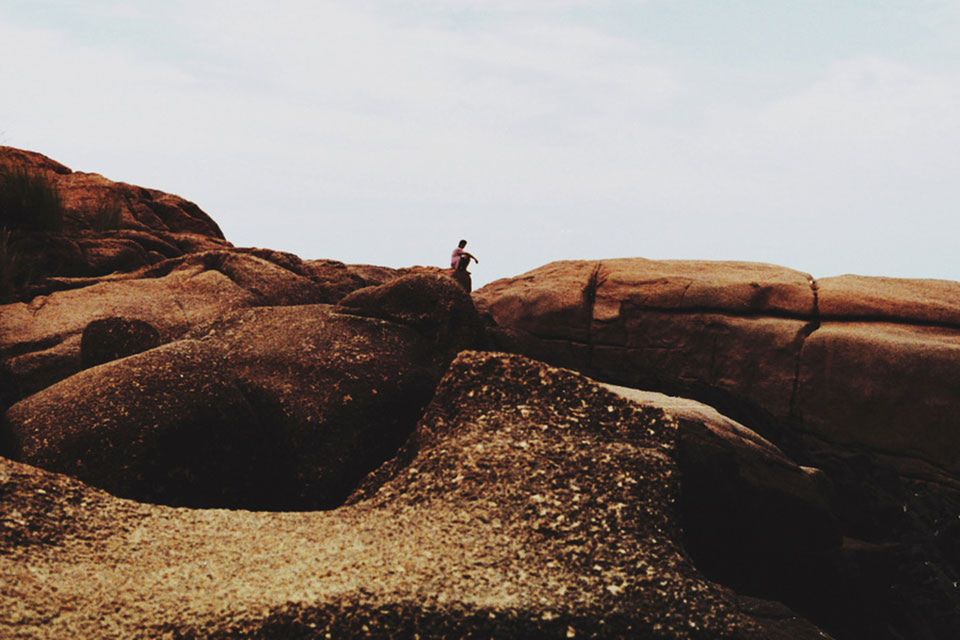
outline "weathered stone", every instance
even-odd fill
[[[894,323],[944,325],[960,328],[960,282],[937,280],[921,280],[845,275],[837,277],[817,279],[820,315],[825,319],[841,319],[851,321],[884,320]]]
[[[181,341],[82,372],[11,407],[4,419],[16,448],[15,456],[37,466],[65,473],[121,496],[192,506],[215,504],[232,507],[259,503],[276,485],[272,477],[282,472],[270,457],[271,439],[227,370],[218,351],[196,341]]]
[[[687,399],[610,385],[611,390],[643,406],[658,408],[678,421],[678,455],[681,488],[680,511],[685,547],[701,570],[711,578],[745,593],[757,594],[811,611],[815,617],[828,618],[837,605],[832,582],[841,551],[841,535],[832,483],[820,470],[799,466],[772,443],[706,405]]]
[[[44,278],[101,276],[116,271],[129,271],[155,261],[149,254],[155,252],[168,257],[194,251],[229,247],[216,223],[194,203],[159,191],[111,181],[96,174],[76,172],[37,153],[0,146],[0,164],[43,177],[58,194],[63,206],[63,227],[39,232],[18,231],[16,240],[22,261],[28,262],[31,281],[19,287],[15,297],[28,300],[36,287],[42,288]]]
[[[95,320],[117,317],[143,321],[156,328],[163,343],[176,339],[191,329],[213,322],[232,310],[256,306],[326,302],[326,291],[315,282],[255,256],[225,251],[192,254],[154,267],[157,273],[141,272],[135,277],[125,274],[80,288],[59,291],[33,299],[30,303],[0,304],[0,370],[4,370],[6,382],[3,397],[9,404],[82,369],[79,336],[85,327]]]
[[[478,313],[469,295],[456,285],[453,280],[445,275],[415,274],[400,277],[378,286],[363,288],[349,294],[338,303],[338,309],[344,312],[362,316],[379,318],[413,327],[425,335],[449,342],[462,348],[466,346],[476,346],[482,335],[482,329]]]
[[[804,344],[800,369],[798,409],[804,428],[832,443],[867,448],[893,457],[914,458],[934,465],[925,475],[930,476],[938,467],[960,477],[960,422],[955,412],[960,406],[960,329],[877,323],[826,322]]]
[[[816,305],[809,275],[770,265],[625,259],[598,262],[584,261],[556,262],[513,279],[500,280],[479,290],[474,297],[479,309],[495,322],[494,339],[501,346],[590,373],[600,378],[634,387],[660,390],[706,400],[714,404],[738,404],[743,412],[767,414],[783,420],[791,415],[798,350],[809,328]]]
[[[150,324],[141,320],[112,317],[93,321],[83,329],[80,346],[82,367],[87,368],[132,355],[161,345],[161,334]]]
[[[864,557],[883,557],[883,570],[864,568],[844,550],[825,574],[833,576],[837,604],[825,624],[849,634],[859,616],[878,620],[863,637],[939,637],[959,624],[960,595],[952,585],[960,576],[959,545],[943,543],[942,532],[960,507],[960,425],[957,408],[960,328],[955,297],[960,284],[846,276],[816,282],[801,273],[765,266],[637,260],[554,263],[518,277],[493,283],[473,294],[479,309],[487,315],[491,340],[502,348],[572,367],[606,381],[687,396],[709,403],[775,442],[800,464],[819,467],[831,478],[837,494],[837,516],[844,534],[879,546]],[[870,593],[857,603],[839,591]]]
[[[330,512],[282,513],[174,509],[114,499],[68,478],[0,459],[0,518],[0,634],[35,638],[163,636],[188,637],[511,637],[752,638],[824,638],[824,634],[779,605],[745,599],[702,578],[683,552],[676,515],[678,467],[673,455],[677,427],[658,410],[643,409],[577,375],[514,356],[468,353],[459,356],[419,425],[404,460],[385,468],[370,496]]]
[[[239,310],[195,331],[205,358],[180,362],[181,347],[160,348],[79,373],[12,406],[6,414],[7,427],[24,461],[75,476],[121,496],[173,504],[259,508],[319,508],[338,505],[364,475],[394,453],[410,433],[446,367],[457,352],[473,345],[479,334],[479,321],[469,297],[450,280],[431,276],[407,276],[357,299],[348,315],[324,304]],[[207,457],[248,471],[248,476],[224,472],[218,476],[207,473]],[[166,469],[187,479],[180,483],[157,480],[155,469]],[[361,309],[390,319],[356,316]],[[182,395],[184,400],[173,410],[167,401]],[[196,447],[190,446],[191,433],[199,439]]]

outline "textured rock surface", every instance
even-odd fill
[[[161,344],[161,338],[158,330],[147,322],[117,317],[110,317],[91,322],[84,328],[81,338],[81,365],[87,368],[132,355],[157,347]]]
[[[80,370],[83,365],[80,356],[80,335],[91,322],[111,317],[122,317],[145,322],[156,328],[163,343],[178,338],[188,330],[216,320],[232,310],[257,306],[327,302],[325,289],[313,281],[253,255],[223,251],[192,254],[142,272],[111,278],[80,288],[66,290],[35,298],[31,302],[0,305],[0,372],[3,382],[3,399],[9,404]]]
[[[412,327],[422,334],[452,345],[475,345],[481,337],[482,331],[480,319],[471,298],[464,292],[452,286],[453,280],[445,275],[413,274],[399,277],[381,285],[360,289],[344,297],[337,305],[341,311],[361,316],[378,318]]]
[[[452,365],[401,461],[388,466],[367,489],[370,495],[331,512],[275,513],[211,510],[195,511],[143,505],[113,498],[71,479],[0,459],[0,518],[0,636],[32,638],[161,636],[188,637],[455,637],[824,638],[821,633],[780,606],[741,598],[705,580],[693,567],[678,544],[676,426],[658,410],[641,408],[579,376],[518,357],[465,353]]]
[[[772,560],[839,548],[841,541],[839,526],[833,514],[831,483],[818,469],[798,466],[773,444],[712,408],[692,400],[609,385],[611,390],[641,405],[662,409],[677,420],[679,427],[679,459],[684,490],[684,518],[699,520],[690,529],[704,538],[688,541],[703,558],[701,562],[724,563],[715,570],[742,571],[776,569],[769,564]]]
[[[50,185],[60,194],[65,213],[62,229],[44,233],[27,233],[17,238],[17,248],[23,254],[31,257],[32,284],[21,294],[30,298],[34,285],[43,291],[43,278],[55,276],[94,276],[129,270],[190,252],[230,247],[216,223],[195,204],[177,196],[150,189],[112,181],[93,173],[76,172],[38,153],[0,146],[0,164],[25,170],[32,174],[45,176]]]
[[[147,500],[173,500],[179,504],[218,504],[224,506],[241,506],[265,499],[275,487],[276,460],[270,458],[270,439],[235,381],[225,374],[221,353],[204,343],[183,340],[82,372],[13,406],[5,417],[8,442],[12,442],[12,455],[38,466],[63,472],[117,493]]]
[[[479,308],[490,314],[502,331],[501,345],[636,388],[658,389],[702,398],[709,391],[715,397],[732,396],[760,411],[783,417],[790,415],[797,354],[815,302],[808,275],[769,265],[720,262],[714,275],[706,263],[677,261],[660,262],[640,260],[576,261],[553,263],[525,275],[492,283],[474,294]]]
[[[821,468],[834,483],[842,532],[850,539],[839,561],[837,584],[865,596],[852,610],[875,624],[861,635],[850,620],[835,619],[830,623],[848,637],[949,637],[960,624],[960,594],[954,586],[960,572],[960,546],[953,531],[960,508],[960,387],[960,330],[956,310],[960,283],[843,276],[816,281],[805,274],[767,265],[629,259],[597,262],[577,261],[554,263],[518,277],[494,282],[473,295],[491,325],[490,338],[501,348],[538,357],[614,383],[696,398],[716,407],[776,443],[799,463]]]
[[[371,292],[388,316],[420,320],[416,326],[342,313],[327,305],[267,307],[237,311],[194,333],[201,341],[185,340],[82,372],[16,403],[4,419],[19,460],[71,475],[123,497],[180,505],[289,509],[330,507],[340,503],[365,473],[393,454],[412,430],[447,365],[459,350],[473,345],[479,336],[479,321],[469,297],[451,280],[435,276],[406,276]]]
[[[106,204],[117,205],[121,212],[120,227],[150,232],[186,233],[223,240],[223,235],[216,223],[195,204],[177,196],[120,182],[114,182],[94,173],[77,172],[39,153],[0,145],[0,161],[46,175],[61,194],[66,212],[65,227],[70,231],[93,230],[95,223],[94,217]]]
[[[854,618],[860,611],[836,585],[841,581],[837,575],[842,556],[841,537],[832,482],[818,469],[798,466],[775,445],[708,406],[692,400],[610,385],[609,389],[641,405],[661,409],[678,421],[678,456],[681,489],[680,512],[686,549],[704,574],[743,593],[759,594],[783,602],[812,619],[826,619],[833,624],[838,602]]]
[[[832,443],[862,446],[889,459],[900,470],[915,476],[926,464],[924,478],[945,481],[960,472],[960,423],[947,408],[956,402],[960,369],[960,320],[955,301],[960,298],[960,283],[912,281],[847,276],[816,282],[808,275],[767,265],[629,259],[598,262],[578,261],[554,263],[519,277],[495,282],[476,293],[477,306],[496,322],[502,344],[635,387],[681,392],[769,424],[792,427]]]

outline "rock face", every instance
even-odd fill
[[[338,308],[345,312],[361,316],[380,318],[388,321],[413,327],[420,333],[441,342],[459,345],[476,343],[481,332],[481,323],[475,307],[469,296],[451,286],[452,279],[444,275],[413,274],[400,277],[381,285],[359,289],[349,294],[338,303]]]
[[[783,425],[789,422],[826,441],[862,445],[915,473],[926,463],[926,476],[940,479],[960,473],[960,428],[945,408],[957,397],[960,363],[960,314],[953,301],[960,293],[960,283],[878,280],[873,291],[871,279],[847,276],[816,281],[805,274],[763,264],[630,260],[555,263],[516,278],[495,282],[476,293],[477,305],[494,319],[505,343],[514,337],[519,348],[634,387],[673,390]],[[902,379],[917,380],[910,387],[898,383]]]
[[[772,443],[706,405],[684,398],[608,385],[609,389],[643,406],[659,408],[675,419],[678,425],[678,457],[680,476],[680,517],[684,532],[684,545],[699,569],[712,578],[743,593],[759,594],[788,604],[809,619],[824,620],[836,627],[834,611],[839,609],[859,623],[857,634],[871,632],[862,605],[836,585],[851,582],[841,577],[843,554],[840,525],[836,516],[835,489],[827,476],[818,469],[799,466]]]
[[[479,308],[494,319],[506,344],[516,336],[518,349],[636,388],[659,389],[697,398],[712,392],[713,398],[732,397],[757,410],[779,417],[790,416],[798,350],[808,330],[816,304],[809,276],[774,266],[723,262],[712,269],[709,264],[693,262],[658,262],[642,260],[613,260],[600,263],[584,261],[554,263],[514,279],[501,280],[484,287],[474,296]]]
[[[339,504],[363,475],[392,454],[409,435],[447,365],[458,351],[477,343],[481,323],[470,299],[451,279],[415,274],[369,290],[338,308],[325,305],[274,306],[236,311],[191,334],[201,340],[183,340],[76,374],[17,403],[6,412],[6,426],[18,460],[71,475],[121,496],[175,505],[288,509],[327,508]],[[365,317],[379,312],[385,319]]]
[[[52,278],[46,282],[54,291],[25,302],[0,305],[0,403],[11,404],[87,367],[81,356],[81,333],[92,323],[121,316],[130,322],[143,322],[157,329],[161,343],[178,339],[193,329],[200,329],[236,309],[266,306],[335,303],[352,290],[381,283],[403,272],[384,268],[377,271],[332,261],[305,262],[290,254],[256,249],[231,249],[188,254],[130,272],[95,278]]]
[[[628,260],[556,262],[518,277],[495,282],[473,294],[478,306],[491,323],[491,339],[501,348],[531,355],[611,382],[695,398],[716,407],[772,440],[802,464],[821,467],[834,482],[843,535],[867,542],[871,552],[851,542],[842,562],[855,565],[851,587],[868,594],[869,619],[880,620],[878,636],[858,635],[851,620],[831,622],[845,637],[951,637],[949,630],[960,628],[960,597],[953,585],[960,571],[960,546],[943,538],[960,509],[960,423],[955,417],[960,379],[960,283],[842,277],[816,280],[804,273],[764,264]]]
[[[66,290],[35,298],[31,302],[0,305],[0,374],[3,380],[3,399],[10,404],[82,369],[81,334],[90,323],[112,317],[120,317],[149,324],[157,330],[162,343],[182,336],[190,329],[213,321],[232,310],[274,304],[298,304],[327,301],[325,291],[313,281],[252,255],[224,251],[194,254],[159,265],[152,270],[106,279],[81,288]]]
[[[160,332],[147,322],[116,317],[110,317],[91,322],[84,328],[81,338],[81,363],[84,369],[118,359],[154,348],[161,344]]]
[[[16,238],[17,249],[23,255],[30,256],[34,282],[50,276],[94,276],[130,270],[190,252],[230,247],[216,223],[195,204],[182,198],[159,191],[111,181],[97,174],[76,172],[38,153],[0,146],[0,165],[43,177],[61,199],[64,215],[61,229],[21,234]]]
[[[160,191],[112,181],[94,173],[77,172],[39,153],[4,146],[0,146],[0,162],[45,175],[60,193],[66,213],[65,228],[70,231],[93,230],[98,222],[95,218],[107,205],[116,205],[120,211],[119,227],[152,233],[160,231],[174,234],[183,233],[223,240],[223,235],[217,224],[195,204],[177,196],[164,193]]]
[[[403,455],[373,478],[351,504],[330,512],[286,513],[172,509],[116,499],[68,478],[0,459],[3,527],[0,531],[0,634],[11,637],[127,637],[139,635],[186,637],[454,637],[821,638],[825,635],[778,605],[745,599],[702,578],[682,551],[676,514],[678,496],[675,423],[658,410],[637,406],[579,376],[515,356],[464,353],[453,363]]]

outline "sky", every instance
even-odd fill
[[[444,264],[460,238],[481,261],[472,267],[475,286],[556,260],[628,257],[757,261],[781,264],[822,277],[847,273],[960,280],[960,0],[724,0],[406,0],[328,2],[289,0],[94,1],[0,0],[0,143],[39,151],[73,168],[182,195],[210,213],[233,244],[287,250],[300,256],[385,265]]]

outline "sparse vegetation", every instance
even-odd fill
[[[8,302],[14,297],[14,293],[20,284],[22,277],[23,263],[22,258],[14,243],[13,231],[0,227],[0,303]]]
[[[30,171],[23,167],[10,164],[4,165],[0,164],[0,228],[11,230],[25,230],[55,232],[63,229],[64,209],[61,197],[55,185],[42,173]]]
[[[101,203],[95,211],[91,221],[92,227],[95,231],[101,232],[105,231],[119,229],[121,225],[123,210],[121,202],[119,198],[108,198]]]
[[[57,232],[63,229],[64,211],[62,199],[55,185],[43,173],[31,171],[24,167],[13,164],[0,164],[0,302],[7,302],[16,298],[17,292],[29,283],[35,267],[20,248],[25,235],[34,232]]]

